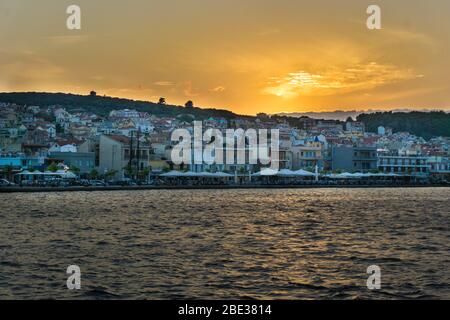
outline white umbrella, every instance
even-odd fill
[[[27,171],[29,170],[24,170],[24,171],[17,174],[18,175],[31,175],[31,172]]]
[[[210,177],[212,178],[216,176],[212,173],[208,172],[201,172],[200,174],[199,172],[199,177]]]
[[[283,177],[292,177],[296,176],[295,172],[287,169],[282,169],[278,171],[275,175]],[[272,171],[274,171],[273,169]]]
[[[227,173],[221,172],[217,172],[213,174],[216,177],[222,178],[220,177],[226,178],[224,177],[230,178],[234,176],[232,175]]]
[[[360,174],[364,177],[372,177],[377,176],[377,174],[367,173],[362,173],[364,174]]]
[[[355,178],[359,178],[371,176],[370,174],[357,173],[353,173],[352,176]]]
[[[294,171],[294,173],[296,176],[311,177],[315,177],[316,175],[314,173],[301,169],[300,170]]]
[[[173,171],[159,175],[162,177],[181,177],[185,175],[183,172]]]
[[[390,174],[386,174],[385,176],[390,177],[399,177],[400,175],[392,173],[388,173]]]
[[[351,179],[360,178],[360,176],[356,176],[350,173],[346,172],[345,173],[337,174],[333,174],[325,175],[328,177],[332,179]]]
[[[338,178],[348,179],[361,178],[360,174],[354,174],[346,172],[341,174],[340,175],[339,173]]]
[[[69,171],[61,175],[63,177],[61,178],[70,179],[76,179],[77,177],[78,176],[74,173]]]
[[[199,172],[195,172],[189,171],[191,172],[187,172],[182,176],[189,177],[204,177],[209,176],[209,173],[204,172],[198,173]]]
[[[278,170],[274,170],[269,168],[266,168],[261,171],[254,174],[253,175],[254,177],[263,176],[274,176],[278,175],[279,171]]]

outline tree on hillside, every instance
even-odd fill
[[[194,104],[192,100],[190,100],[186,102],[185,107],[188,108],[194,108]]]
[[[392,128],[394,132],[408,132],[426,139],[436,136],[450,136],[450,114],[443,112],[377,112],[379,113],[367,114],[361,114],[357,119],[365,124],[369,132],[377,132],[377,127],[382,126]]]
[[[158,104],[162,105],[166,105],[166,99],[163,97],[161,97],[158,102]]]
[[[57,93],[33,93],[28,92],[24,93],[0,93],[0,102],[13,103],[20,105],[34,105],[39,106],[44,109],[47,107],[56,105],[65,108],[68,112],[77,111],[75,112],[85,111],[92,112],[102,117],[108,117],[111,111],[121,109],[132,109],[141,112],[151,112],[151,114],[160,117],[175,117],[186,112],[184,107],[167,104],[162,105],[155,102],[132,100],[127,99],[102,96],[98,95],[94,98],[88,95],[80,95]],[[199,108],[192,108],[188,110],[195,118],[200,120],[207,119],[211,117],[224,118],[228,120],[234,119],[238,116],[232,112],[227,110]],[[55,121],[47,116],[50,123]]]

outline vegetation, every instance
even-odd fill
[[[11,180],[13,180],[13,172],[14,168],[10,165],[8,165],[2,169],[0,169],[0,173],[2,173],[6,175],[7,176],[7,180],[13,181]]]
[[[142,181],[148,180],[147,179],[148,177],[151,172],[150,168],[148,167],[144,168],[143,170],[139,171],[139,175],[138,179]]]
[[[60,124],[56,124],[56,132],[57,134],[61,134],[64,133],[64,129]]]
[[[125,173],[128,177],[131,177],[135,172],[134,167],[132,165],[128,164],[123,168],[123,169]]]
[[[97,180],[99,176],[99,172],[97,170],[93,169],[89,174],[89,178],[92,180]]]
[[[372,114],[363,114],[358,116],[357,120],[363,122],[366,126],[367,130],[371,132],[377,132],[377,128],[380,126],[388,127],[392,128],[394,132],[409,132],[427,139],[437,136],[441,136],[450,137],[450,114],[443,112],[411,112],[407,113],[385,112],[380,112]]]
[[[80,171],[81,171],[80,168],[77,167],[73,165],[71,167],[70,165],[69,171],[73,172],[74,174],[79,175]]]
[[[58,106],[66,108],[69,112],[75,110],[82,110],[95,113],[101,116],[108,116],[111,111],[121,109],[133,109],[142,112],[147,112],[150,114],[161,117],[177,117],[175,116],[186,114],[186,108],[182,106],[169,105],[165,103],[165,99],[161,98],[158,102],[138,101],[126,99],[94,95],[79,95],[59,93],[41,93],[29,92],[27,93],[0,93],[0,102],[11,103],[15,103],[21,105],[36,105],[41,107]],[[237,115],[230,111],[215,109],[202,109],[194,107],[193,102],[190,100],[188,113],[200,120],[212,117],[221,117],[227,119],[234,119]]]
[[[112,170],[108,170],[105,174],[105,178],[109,180],[110,179],[114,178],[118,173],[118,171],[116,170],[110,169]]]
[[[56,163],[52,162],[54,163],[52,163],[47,167],[47,171],[53,172],[57,172],[58,171],[58,167]]]

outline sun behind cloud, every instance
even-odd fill
[[[359,64],[343,69],[332,69],[326,70],[319,74],[303,71],[293,72],[281,77],[273,77],[269,79],[267,86],[263,90],[264,93],[286,98],[291,98],[303,95],[325,96],[330,95],[347,93],[364,90],[368,90],[389,84],[423,77],[423,75],[417,74],[411,69],[402,69],[392,65],[384,65],[373,62],[365,64]]]

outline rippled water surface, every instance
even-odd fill
[[[349,189],[221,190],[80,192],[37,194],[0,194],[0,299],[136,299],[230,298],[237,299],[347,299],[450,298],[450,188],[422,189]],[[382,269],[382,289],[376,292],[366,289],[367,267],[376,264]],[[68,265],[79,265],[82,272],[82,291],[69,291],[66,287]]]

